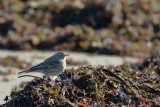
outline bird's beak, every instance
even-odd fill
[[[71,54],[66,54],[63,56],[69,56]]]

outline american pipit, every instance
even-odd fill
[[[63,52],[59,52],[50,57],[46,59],[46,60],[39,64],[32,67],[28,70],[17,73],[20,74],[24,74],[33,72],[37,72],[42,73],[46,76],[48,77],[50,76],[54,76],[59,74],[65,70],[66,66],[66,56],[70,55],[68,54],[64,54]]]

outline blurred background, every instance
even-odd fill
[[[0,0],[0,85],[1,83],[0,92],[0,104],[3,103],[4,96],[9,95],[11,89],[15,86],[21,85],[22,82],[32,79],[27,77],[19,79],[17,77],[17,72],[24,70],[42,61],[46,58],[52,55],[57,51],[63,51],[70,54],[67,60],[68,68],[91,64],[95,66],[98,65],[119,65],[125,63],[131,63],[143,61],[144,58],[155,52],[160,51],[160,0]]]

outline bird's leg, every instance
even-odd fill
[[[51,78],[47,76],[44,75],[43,78],[44,80],[48,80],[51,81]]]
[[[51,80],[53,79],[49,76],[47,76],[43,75],[43,79],[46,80]]]
[[[49,80],[52,80],[51,76],[50,76],[46,78]]]
[[[43,75],[43,79],[47,78],[45,77],[47,76]]]

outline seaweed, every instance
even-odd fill
[[[154,54],[147,58],[142,62],[138,64],[125,64],[117,66],[91,66],[93,65],[82,66],[75,68],[66,69],[66,71],[58,75],[54,81],[52,78],[40,78],[32,76],[34,80],[29,81],[24,87],[20,89],[17,87],[11,90],[11,95],[5,98],[6,103],[2,106],[7,107],[5,106],[19,107],[17,106],[26,107],[46,106],[69,107],[80,107],[111,106],[120,106],[124,105],[129,106],[150,106],[155,107],[160,105],[160,81],[159,72],[157,72],[157,67],[159,63],[154,63],[159,61],[160,56],[158,52],[156,55]],[[139,65],[144,69],[137,69]],[[146,63],[147,60],[147,65]],[[28,76],[30,75],[25,75]]]

